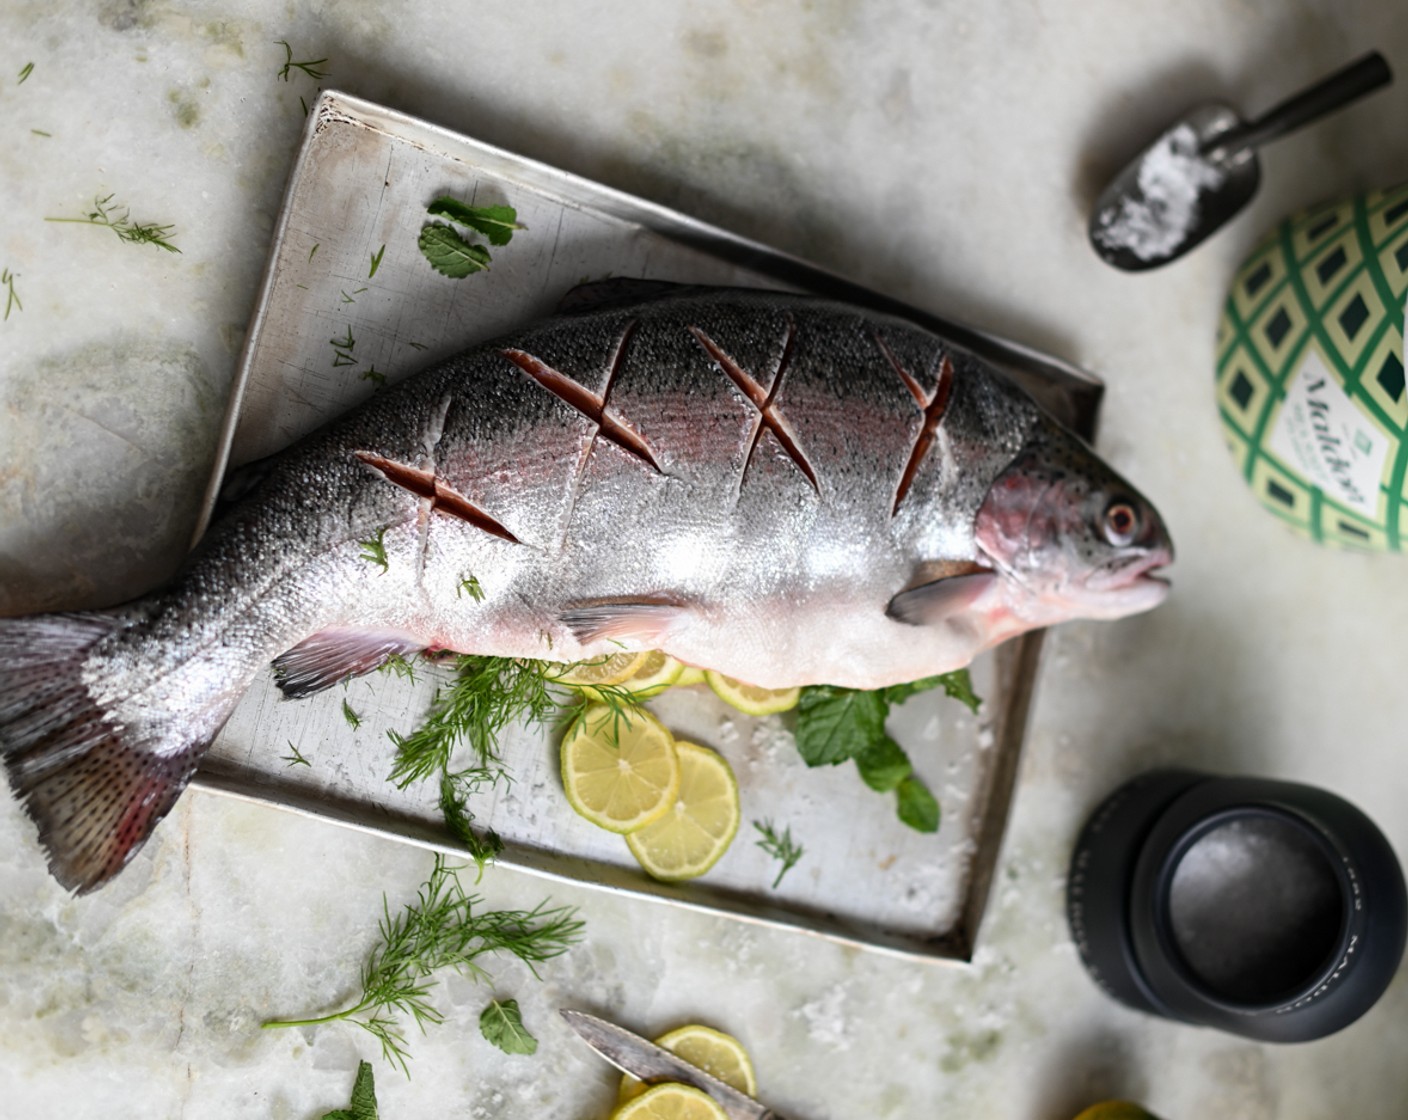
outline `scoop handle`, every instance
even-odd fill
[[[1370,52],[1312,87],[1280,104],[1256,119],[1215,137],[1204,153],[1210,157],[1225,156],[1239,150],[1257,147],[1334,111],[1392,81],[1392,73],[1385,59],[1377,52]]]

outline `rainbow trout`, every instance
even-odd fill
[[[608,298],[464,353],[386,391],[275,456],[238,472],[247,491],[221,515],[169,587],[113,610],[0,620],[0,742],[10,783],[37,824],[54,876],[71,889],[89,891],[119,871],[171,807],[252,679],[272,659],[284,693],[306,695],[424,648],[569,661],[617,650],[652,648],[767,688],[824,682],[867,689],[958,668],[1008,636],[1072,618],[1115,618],[1156,606],[1168,585],[1152,573],[1172,559],[1170,540],[1154,508],[1082,443],[974,357],[904,321],[824,300],[770,292],[684,288],[633,303]]]

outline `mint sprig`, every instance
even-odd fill
[[[449,196],[443,196],[433,201],[426,209],[431,216],[448,218],[449,222],[429,222],[422,226],[418,241],[419,248],[434,269],[447,277],[458,279],[489,269],[491,262],[490,252],[481,245],[473,244],[455,225],[481,235],[493,246],[502,246],[509,242],[514,232],[524,228],[517,220],[516,210],[508,205],[474,206]]]
[[[853,759],[865,784],[879,792],[896,791],[898,819],[920,832],[935,832],[939,825],[940,809],[931,792],[913,772],[912,763],[902,748],[885,733],[885,723],[892,707],[921,692],[938,687],[976,712],[980,702],[965,669],[912,682],[869,691],[825,685],[804,687],[799,700],[796,736],[798,751],[808,766],[836,765]]]

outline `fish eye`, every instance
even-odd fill
[[[1112,546],[1121,547],[1131,544],[1137,535],[1141,523],[1138,512],[1131,502],[1116,499],[1104,511],[1102,529],[1107,540]]]

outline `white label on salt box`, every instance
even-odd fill
[[[1295,379],[1286,387],[1286,397],[1275,422],[1268,445],[1285,465],[1322,490],[1327,497],[1350,509],[1373,518],[1377,513],[1380,482],[1389,448],[1389,441],[1362,413],[1331,374],[1318,352],[1308,348]]]

